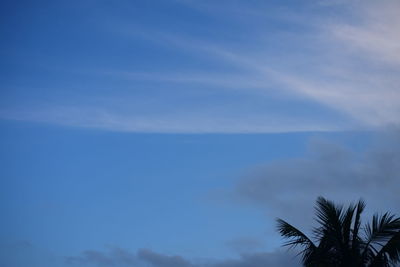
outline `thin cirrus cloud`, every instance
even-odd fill
[[[399,5],[398,1],[383,1],[378,3],[374,2],[367,8],[361,7],[363,13],[366,14],[365,18],[361,20],[361,25],[352,25],[340,24],[332,26],[332,30],[335,37],[345,42],[354,50],[358,50],[358,53],[363,53],[367,56],[377,60],[397,65],[400,64],[400,43],[399,31],[400,19],[398,15]]]
[[[102,129],[113,131],[127,132],[168,133],[187,133],[191,134],[200,133],[267,133],[321,131],[339,131],[341,128],[326,124],[322,121],[314,126],[312,120],[307,125],[303,120],[299,122],[294,118],[279,118],[262,116],[245,118],[223,116],[223,111],[221,116],[215,116],[215,113],[206,112],[188,114],[140,116],[116,114],[103,109],[78,108],[64,107],[56,107],[49,110],[39,111],[27,111],[4,113],[0,114],[5,118],[20,121],[32,121],[50,124],[55,124],[76,127]]]
[[[398,88],[400,81],[398,68],[400,47],[400,21],[397,15],[400,10],[400,5],[394,1],[386,1],[379,4],[367,2],[359,6],[351,5],[350,13],[358,18],[349,23],[341,22],[337,16],[331,21],[318,18],[311,21],[320,25],[312,25],[314,32],[296,33],[291,35],[286,41],[298,44],[300,48],[291,48],[288,54],[279,59],[287,63],[274,64],[269,63],[280,61],[273,54],[280,51],[263,49],[262,46],[268,47],[268,43],[261,43],[257,53],[249,54],[246,45],[238,51],[233,50],[228,46],[220,46],[208,43],[192,41],[174,36],[167,36],[163,35],[161,39],[169,44],[179,48],[192,49],[195,53],[199,53],[224,62],[243,70],[243,73],[251,73],[251,76],[233,74],[229,77],[216,78],[214,73],[207,75],[197,74],[178,77],[170,74],[163,80],[168,81],[187,83],[194,82],[204,82],[226,87],[233,87],[232,84],[247,90],[254,88],[262,89],[272,85],[285,93],[287,97],[291,94],[315,101],[332,109],[345,114],[367,127],[377,127],[389,124],[398,124],[400,115],[400,92]],[[306,51],[300,58],[307,62],[295,62],[300,57],[295,50]],[[201,8],[208,11],[212,10],[212,5],[205,8],[203,4]],[[255,94],[260,95],[267,93],[256,89]],[[290,64],[298,65],[299,69],[291,69]],[[189,0],[184,3],[200,7]],[[260,29],[259,36],[265,35]],[[156,79],[161,77],[155,74]],[[130,73],[131,77],[136,74]],[[306,49],[312,47],[311,51]]]
[[[217,33],[224,34],[218,27],[213,34],[198,36],[186,30],[172,34],[149,27],[149,31],[138,33],[130,29],[131,21],[122,27],[107,27],[106,32],[116,38],[130,39],[134,43],[138,40],[161,49],[160,56],[153,58],[153,71],[131,71],[126,67],[108,69],[102,66],[85,73],[91,78],[99,76],[107,80],[114,96],[89,93],[87,88],[82,88],[80,103],[59,98],[46,105],[36,104],[34,108],[28,104],[3,107],[0,111],[1,118],[34,121],[79,127],[100,128],[114,131],[184,133],[245,133],[315,131],[331,131],[379,127],[399,123],[400,113],[399,66],[400,21],[396,15],[400,9],[400,5],[394,1],[386,1],[378,5],[369,1],[359,5],[336,2],[335,7],[342,12],[324,17],[302,10],[292,18],[287,14],[295,13],[287,9],[274,8],[278,15],[263,15],[250,5],[239,2],[231,6],[234,12],[227,12],[225,16],[217,3],[207,2],[199,5],[192,1],[176,1],[179,5],[214,18],[218,17],[228,26],[235,17],[246,22],[237,31],[236,37],[225,40],[213,37]],[[174,67],[167,71],[158,67],[175,58]],[[316,4],[312,7],[323,13],[333,7]],[[268,28],[263,29],[265,19],[274,21]],[[95,82],[84,86],[96,88],[104,85]],[[136,95],[138,88],[149,91],[142,95]],[[229,30],[228,37],[234,35],[235,31]],[[116,80],[118,85],[111,85]],[[246,10],[241,14],[238,10]]]
[[[322,23],[323,26],[318,28],[313,45],[302,39],[301,34],[292,36],[293,41],[300,40],[306,46],[314,45],[322,47],[302,56],[307,61],[316,61],[317,68],[304,63],[305,74],[298,73],[285,66],[272,66],[267,62],[274,58],[273,51],[261,52],[265,55],[248,56],[245,48],[238,52],[231,51],[226,47],[187,40],[174,36],[163,36],[166,42],[180,48],[191,49],[197,53],[203,53],[212,58],[221,60],[238,68],[251,75],[241,75],[233,74],[229,77],[212,73],[206,74],[186,74],[182,76],[177,73],[162,75],[157,75],[146,74],[146,78],[160,79],[166,82],[191,83],[202,83],[231,88],[239,88],[246,90],[259,89],[253,91],[255,95],[264,95],[269,92],[264,89],[271,85],[284,92],[287,97],[291,94],[315,101],[332,109],[345,114],[366,127],[378,127],[383,125],[399,123],[400,108],[398,104],[400,100],[400,93],[398,89],[400,82],[398,71],[394,66],[400,63],[398,56],[400,30],[400,23],[396,13],[400,8],[395,2],[389,2],[385,5],[377,6],[371,4],[367,7],[353,12],[363,18],[359,21],[355,21],[352,25],[339,22],[329,23]],[[119,73],[125,77],[140,79],[137,73]],[[290,53],[284,60],[291,62]],[[283,131],[288,131],[287,127],[281,126]],[[372,10],[377,8],[378,12],[372,12]],[[317,127],[313,125],[305,128]],[[321,128],[328,127],[324,124]]]
[[[337,110],[345,113],[364,124],[370,126],[379,126],[399,123],[400,108],[399,73],[397,66],[400,62],[400,21],[397,14],[400,10],[400,5],[393,0],[379,4],[367,3],[357,10],[351,11],[361,19],[350,23],[320,21],[322,27],[316,26],[317,30],[314,39],[303,41],[301,36],[292,36],[294,42],[299,41],[300,45],[308,46],[312,45],[321,47],[304,55],[304,59],[316,63],[317,68],[305,64],[306,74],[301,74],[299,70],[294,71],[289,69],[283,70],[268,64],[268,60],[261,60],[234,53],[221,49],[206,49],[215,55],[236,65],[251,69],[265,79],[264,85],[271,81],[290,92],[304,96]],[[290,55],[282,60],[291,61]]]

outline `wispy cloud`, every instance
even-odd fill
[[[359,9],[363,16],[356,22],[352,24],[342,24],[332,25],[332,29],[333,36],[344,43],[352,53],[358,54],[369,58],[374,61],[390,63],[400,65],[400,20],[399,16],[400,4],[398,1],[383,1],[379,2],[369,1],[368,6],[360,5]]]
[[[230,5],[230,18],[238,16],[252,22],[251,27],[245,23],[234,38],[232,33],[227,40],[212,38],[220,30],[207,29],[210,34],[200,37],[193,33],[185,31],[174,33],[150,28],[138,31],[129,27],[131,23],[113,28],[118,36],[133,37],[130,42],[141,40],[169,50],[154,60],[152,72],[112,68],[86,72],[90,76],[96,75],[111,81],[124,82],[124,88],[132,88],[130,98],[137,98],[134,91],[138,88],[156,87],[187,103],[184,109],[174,102],[159,101],[142,108],[129,108],[139,101],[123,104],[125,112],[93,103],[74,105],[65,104],[63,98],[46,108],[2,108],[1,118],[40,121],[82,127],[90,127],[121,131],[144,132],[188,132],[192,133],[215,132],[262,132],[323,131],[378,127],[400,123],[400,107],[399,38],[400,21],[397,15],[400,10],[399,2],[387,0],[379,4],[369,1],[356,4],[337,1],[333,4],[340,11],[335,14],[327,12],[333,5],[316,4],[312,8],[330,16],[320,16],[318,12],[302,11],[290,20],[288,14],[292,14],[289,8],[283,5],[274,8],[280,16],[275,15],[270,23],[263,22],[263,15],[256,13],[258,4],[264,9],[270,8],[259,3],[253,5],[240,2]],[[186,6],[193,7],[203,12],[210,13],[223,19],[221,6],[212,2],[176,1]],[[251,96],[255,102],[265,99],[265,108],[260,110],[260,106],[248,104],[245,109],[239,101],[228,103],[224,100],[239,92]],[[200,87],[205,91],[214,91],[216,96],[207,104],[194,93]],[[315,112],[304,114],[284,103],[295,102],[300,106],[315,105]],[[174,59],[174,67],[167,71],[157,67],[159,62],[166,62]],[[158,92],[153,90],[148,95],[157,98]],[[122,91],[118,88],[113,88],[116,96]],[[337,114],[323,118],[325,113]],[[271,106],[272,101],[280,104]]]
[[[123,115],[104,109],[99,109],[64,107],[55,107],[40,111],[21,111],[17,112],[13,111],[9,112],[5,111],[0,113],[0,116],[9,120],[32,121],[58,125],[99,129],[112,131],[131,132],[154,133],[186,133],[191,134],[200,133],[269,133],[325,131],[339,131],[344,128],[320,121],[317,125],[312,120],[307,123],[303,120],[299,121],[295,118],[285,118],[272,116],[268,117],[267,116],[244,118],[238,118],[227,116],[223,114],[218,115],[214,114],[198,112],[184,115],[156,115],[150,116],[140,115],[136,116],[132,115]]]
[[[385,1],[379,5],[372,2],[366,2],[355,10],[353,4],[351,12],[357,19],[351,23],[340,22],[337,17],[332,21],[325,21],[321,18],[312,20],[313,24],[318,21],[321,25],[311,25],[314,29],[314,38],[305,41],[301,33],[294,34],[287,41],[298,42],[300,46],[314,46],[319,48],[306,51],[300,58],[313,63],[301,62],[296,62],[297,53],[291,51],[280,59],[287,62],[276,65],[270,62],[278,62],[277,57],[273,55],[276,51],[264,50],[262,46],[268,47],[268,43],[261,42],[257,51],[250,52],[246,49],[246,45],[239,50],[233,50],[232,45],[220,45],[187,39],[177,36],[163,35],[165,41],[180,48],[190,49],[197,53],[203,53],[214,60],[218,59],[228,63],[243,71],[244,75],[240,76],[236,73],[228,75],[222,73],[178,74],[166,74],[162,79],[167,82],[202,83],[234,88],[238,87],[246,90],[267,88],[273,86],[290,97],[288,92],[311,99],[338,111],[347,114],[361,125],[365,127],[378,127],[390,124],[398,124],[400,116],[400,77],[397,66],[400,62],[399,53],[400,45],[400,21],[397,15],[400,10],[400,5],[394,1]],[[299,71],[289,66],[292,62],[303,69]],[[256,90],[255,94],[266,94],[261,90]],[[160,78],[160,75],[150,76],[154,79]],[[339,2],[334,5],[346,6]],[[192,1],[185,4],[193,5]],[[262,29],[258,34],[263,35]]]
[[[247,71],[252,71],[254,76],[263,77],[259,85],[272,83],[279,86],[280,90],[288,90],[312,99],[339,111],[344,112],[366,126],[373,127],[399,123],[400,113],[400,89],[400,74],[397,67],[400,62],[400,20],[398,16],[400,9],[399,3],[395,1],[385,1],[378,4],[371,2],[365,2],[357,9],[351,12],[357,19],[351,23],[338,22],[336,17],[334,21],[314,20],[322,24],[314,26],[315,34],[314,38],[305,42],[301,33],[293,35],[289,41],[297,42],[301,45],[319,47],[307,52],[303,56],[304,60],[312,62],[317,66],[293,61],[296,55],[292,53],[282,57],[282,60],[288,62],[277,66],[271,65],[269,61],[275,61],[274,51],[263,51],[262,47],[255,55],[243,49],[238,52],[231,51],[227,48],[222,47],[199,45],[196,49],[205,51],[219,58]],[[303,68],[299,71],[287,67],[291,62]],[[174,43],[182,43],[174,39]],[[248,79],[249,88],[251,83]],[[185,43],[185,47],[190,47]]]

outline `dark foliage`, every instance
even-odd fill
[[[282,219],[277,219],[277,227],[280,234],[288,240],[284,245],[293,248],[298,246],[301,247],[300,255],[304,266],[311,267],[367,267],[400,266],[400,218],[388,213],[381,215],[375,214],[370,222],[363,227],[361,223],[361,215],[365,207],[365,203],[361,200],[355,205],[349,205],[346,209],[342,206],[336,205],[332,202],[322,197],[318,197],[316,207],[316,220],[319,226],[314,228],[313,232],[315,236],[314,241],[299,230]]]

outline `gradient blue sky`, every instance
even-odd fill
[[[2,219],[0,223],[0,264],[11,267],[30,266],[157,266],[256,266],[267,263],[277,266],[294,266],[279,249],[281,241],[274,229],[274,217],[287,218],[302,226],[310,225],[313,201],[321,194],[343,202],[365,197],[373,210],[390,209],[397,211],[400,165],[400,24],[400,2],[395,0],[373,1],[306,0],[302,1],[212,0],[57,1],[2,1],[0,11],[0,190]]]

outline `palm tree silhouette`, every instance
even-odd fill
[[[355,205],[351,205],[346,209],[322,197],[318,197],[316,204],[316,220],[319,226],[313,229],[314,241],[299,230],[282,219],[277,219],[277,227],[279,232],[284,238],[289,239],[284,245],[293,248],[299,246],[303,248],[300,252],[303,265],[309,267],[329,267],[333,266],[350,267],[366,267],[399,266],[400,260],[400,217],[395,218],[395,216],[387,212],[382,215],[375,214],[370,222],[361,227],[361,215],[365,207],[365,202],[361,200]]]

